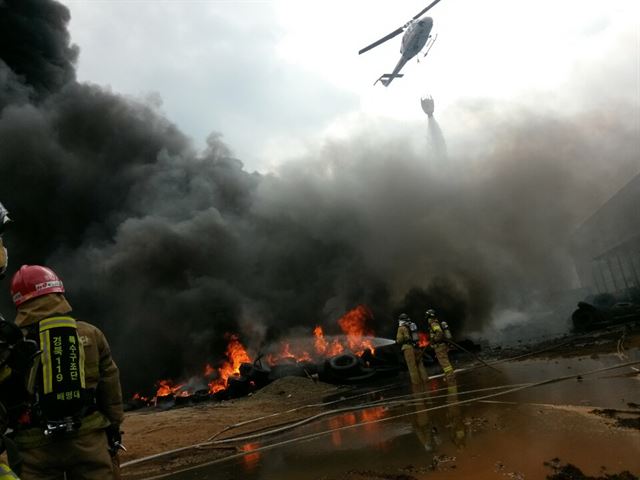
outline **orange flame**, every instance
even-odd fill
[[[148,404],[148,403],[152,400],[147,397],[143,396],[139,393],[134,393],[133,397],[132,395],[132,400],[138,400]]]
[[[321,326],[316,326],[314,330],[315,341],[315,345],[316,353],[320,356],[333,356],[341,354],[344,350],[344,346],[338,341],[340,340],[334,339],[330,344],[324,337],[323,330]]]
[[[316,326],[313,331],[314,337],[314,349],[304,350],[302,346],[285,342],[281,344],[280,353],[266,355],[266,361],[273,366],[283,359],[294,359],[299,362],[320,360],[324,357],[336,356],[342,353],[348,348],[356,355],[361,355],[366,349],[375,350],[372,342],[364,337],[373,335],[373,331],[367,326],[367,321],[373,318],[373,314],[369,308],[363,305],[359,305],[342,316],[338,321],[339,325],[347,340],[335,338],[330,340],[325,338],[322,326]],[[227,359],[218,369],[209,364],[205,365],[203,374],[208,384],[210,394],[226,389],[229,377],[239,374],[239,370],[242,363],[251,363],[252,360],[236,334],[229,334],[226,355]],[[184,383],[175,385],[171,380],[160,380],[155,398],[169,395],[186,396],[191,393]],[[142,397],[133,397],[146,400]]]
[[[189,393],[180,390],[184,387],[184,384],[172,385],[172,382],[169,380],[160,380],[158,383],[158,388],[156,393],[156,397],[162,397],[167,396],[172,394],[176,396],[183,396]]]
[[[315,348],[318,353],[324,354],[326,351],[329,343],[325,340],[323,331],[322,327],[318,325],[314,329],[313,333],[315,337]]]
[[[427,347],[429,344],[428,335],[424,332],[418,332],[419,337],[419,341],[418,343],[420,348]]]
[[[229,342],[227,346],[226,353],[227,359],[218,370],[218,378],[209,383],[209,390],[212,394],[226,388],[228,378],[233,375],[238,374],[241,363],[251,363],[251,360],[247,352],[244,347],[240,342],[237,335],[233,334],[229,336]]]
[[[367,320],[373,318],[373,314],[369,308],[363,305],[360,305],[345,314],[338,322],[342,330],[347,336],[347,341],[350,349],[356,353],[361,353],[368,348],[372,350],[374,348],[370,341],[362,339],[365,335],[369,336],[373,335],[373,331],[366,327]]]

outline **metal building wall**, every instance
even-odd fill
[[[577,229],[573,237],[573,254],[577,272],[583,287],[589,288],[592,293],[619,293],[640,289],[640,175],[637,175],[624,187]]]

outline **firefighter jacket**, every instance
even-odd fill
[[[95,389],[96,410],[83,419],[79,432],[102,429],[112,425],[119,427],[124,419],[121,388],[118,369],[112,358],[109,345],[104,335],[97,327],[85,322],[77,321],[77,332],[84,351],[85,384],[87,389]],[[27,302],[19,307],[15,324],[24,329],[31,326],[36,326],[40,321],[56,316],[68,314],[72,309],[63,295],[55,293],[36,298]],[[16,433],[16,443],[26,448],[38,446],[48,443],[40,428],[30,428]]]
[[[18,479],[17,475],[5,464],[0,462],[0,480],[13,480]]]
[[[415,344],[409,324],[409,322],[404,322],[399,325],[397,332],[396,341],[400,346],[402,350],[413,348]]]
[[[433,344],[437,344],[445,342],[445,334],[442,327],[437,319],[429,319],[429,333],[430,339]]]

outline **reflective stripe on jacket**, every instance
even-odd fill
[[[19,477],[5,464],[0,462],[0,480],[12,480],[19,479]]]

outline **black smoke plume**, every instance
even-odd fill
[[[418,316],[426,306],[438,308],[456,332],[481,329],[502,309],[526,310],[539,292],[567,289],[573,280],[566,242],[576,224],[637,168],[637,127],[626,121],[629,110],[620,105],[615,116],[606,111],[566,119],[520,111],[514,119],[478,105],[461,105],[463,115],[483,118],[482,143],[447,158],[457,175],[438,176],[425,167],[423,147],[413,146],[410,134],[391,135],[373,127],[342,141],[327,141],[322,149],[269,175],[248,173],[216,134],[209,137],[206,151],[196,152],[189,139],[153,107],[125,98],[95,85],[76,82],[73,65],[79,53],[67,34],[68,10],[53,0],[0,0],[0,194],[16,223],[6,237],[14,270],[22,263],[45,263],[62,276],[77,317],[98,324],[108,335],[128,388],[140,388],[161,377],[176,377],[200,370],[204,363],[223,357],[226,332],[240,332],[245,343],[257,345],[277,338],[295,327],[309,331],[323,323],[328,333],[345,311],[362,302],[373,310],[378,335],[394,335],[394,316],[405,308]],[[12,311],[7,290],[2,297],[2,312]]]

